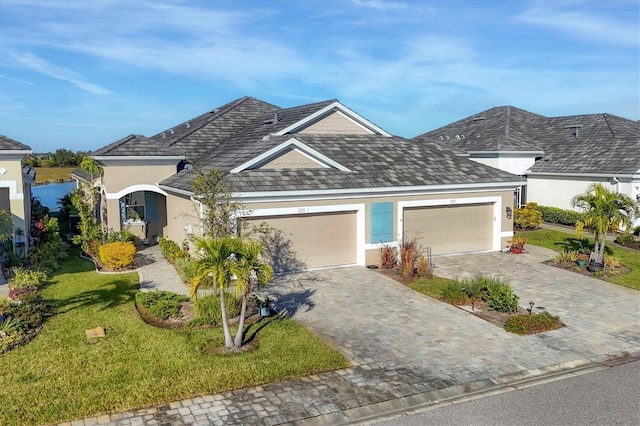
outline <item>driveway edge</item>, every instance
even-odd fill
[[[530,370],[526,370],[516,373],[495,378],[476,381],[443,389],[421,393],[346,410],[300,420],[291,424],[299,426],[342,425],[368,425],[402,416],[422,413],[446,405],[453,404],[530,387],[537,385],[608,368],[611,366],[640,360],[640,346],[611,353]]]

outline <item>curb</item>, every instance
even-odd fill
[[[341,425],[368,425],[406,415],[418,414],[435,409],[442,406],[464,402],[484,397],[532,387],[538,385],[605,369],[617,365],[640,360],[640,346],[625,350],[530,370],[526,370],[521,372],[449,387],[443,389],[411,395],[378,403],[300,420],[291,424],[299,426]]]

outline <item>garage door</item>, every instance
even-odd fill
[[[264,222],[277,230],[265,238],[265,255],[270,261],[276,272],[350,264],[355,264],[357,260],[357,232],[356,211],[348,212],[258,217],[250,218],[249,223],[256,224]]]
[[[417,235],[422,238],[418,241],[424,246],[431,246],[433,255],[459,253],[475,251],[489,250],[493,249],[493,203],[481,204],[428,207],[405,208],[403,222],[404,234],[406,238],[412,238]]]

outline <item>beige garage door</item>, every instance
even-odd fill
[[[422,238],[418,241],[424,246],[431,246],[433,255],[459,253],[486,250],[491,250],[493,246],[493,203],[482,204],[427,207],[405,208],[403,222],[404,234],[406,238],[412,238],[417,235]]]
[[[279,272],[311,268],[353,264],[357,262],[357,231],[356,212],[347,212],[259,217],[251,218],[249,223],[256,224],[264,222],[278,230],[265,238],[265,254],[270,260],[275,271]]]

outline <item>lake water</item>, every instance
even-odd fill
[[[58,211],[60,207],[57,200],[76,188],[76,182],[71,182],[59,183],[35,186],[32,187],[32,194],[34,197],[38,197],[42,204],[50,209],[50,211]]]

